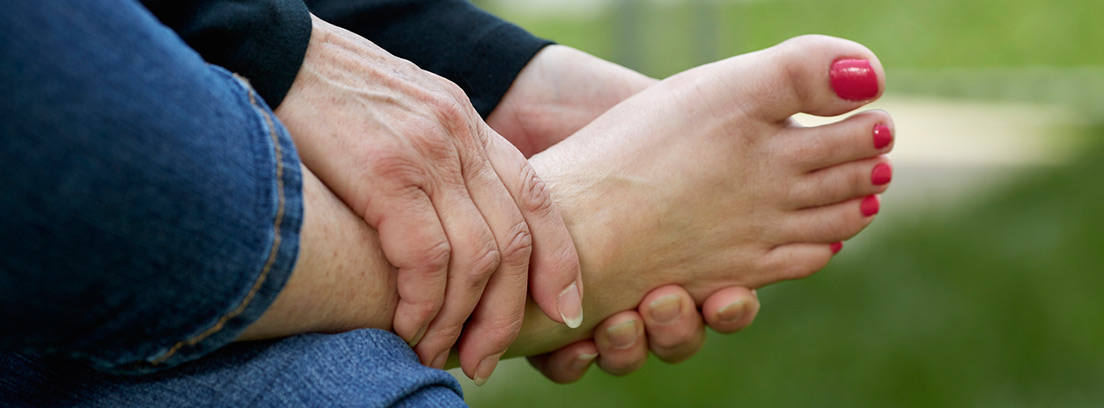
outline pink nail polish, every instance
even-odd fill
[[[837,254],[842,250],[843,244],[842,242],[837,242],[830,244],[830,248],[833,254]]]
[[[871,181],[873,185],[882,185],[886,184],[890,182],[892,178],[892,168],[888,164],[884,163],[878,163],[873,169],[871,177]]]
[[[833,62],[830,71],[830,82],[833,89],[839,97],[847,100],[858,101],[871,99],[877,95],[879,88],[877,76],[869,61],[864,59],[840,59]]]
[[[874,195],[870,195],[863,199],[860,205],[860,210],[864,216],[870,216],[874,215],[878,213],[880,208],[880,201],[878,197]]]
[[[876,149],[881,149],[885,147],[890,144],[893,140],[893,136],[891,131],[888,126],[881,124],[874,125],[873,134],[874,145]]]

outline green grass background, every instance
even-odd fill
[[[829,34],[860,41],[878,54],[887,68],[891,91],[957,98],[1009,99],[1063,103],[1089,118],[1088,125],[1055,128],[1054,132],[1076,132],[1091,141],[1078,160],[1066,166],[1027,171],[1011,186],[961,208],[883,209],[883,218],[893,217],[893,211],[912,211],[848,248],[822,272],[806,280],[775,285],[760,291],[764,307],[757,322],[746,332],[730,336],[711,334],[702,353],[686,362],[670,366],[652,358],[643,370],[625,377],[612,377],[594,369],[580,382],[566,386],[549,383],[532,370],[515,370],[480,389],[465,389],[473,406],[585,406],[696,407],[703,406],[899,407],[1104,407],[1104,142],[1101,109],[1104,96],[1104,2],[1097,0],[1030,1],[1026,0],[798,1],[718,3],[712,14],[716,17],[715,59],[767,47],[797,34]],[[693,51],[694,26],[703,13],[684,3],[641,6],[641,51],[634,68],[659,78],[700,63],[701,53]],[[541,35],[613,60],[618,58],[613,9],[588,18],[508,14],[504,16]]]

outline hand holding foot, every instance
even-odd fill
[[[563,45],[553,45],[542,49],[522,70],[500,103],[488,118],[487,123],[527,156],[540,152],[569,136],[623,100],[658,82],[639,73]],[[559,382],[572,382],[582,377],[591,361],[596,360],[602,369],[612,374],[625,374],[643,365],[649,348],[664,361],[680,361],[690,357],[699,350],[704,341],[702,318],[686,292],[676,287],[664,287],[649,293],[637,311],[625,311],[608,318],[599,326],[622,327],[631,321],[643,324],[646,335],[632,341],[632,347],[614,348],[611,336],[604,330],[597,330],[593,340],[583,340],[546,355],[530,357],[530,361],[552,380]],[[691,305],[669,321],[661,322],[649,317],[652,309],[650,298],[667,299],[666,305],[683,303]],[[726,305],[735,302],[742,306],[757,301],[749,290],[741,288],[732,288],[740,293],[738,300],[729,296],[714,296]],[[714,330],[732,332],[749,325],[754,316],[753,311],[739,328],[729,322],[714,320]]]
[[[397,272],[398,301],[393,329],[412,345],[427,365],[442,367],[452,344],[460,338],[461,347],[471,351],[462,363],[470,370],[490,370],[516,335],[527,293],[531,293],[552,320],[573,325],[581,318],[581,283],[576,256],[569,236],[543,184],[523,157],[480,119],[458,86],[393,56],[363,38],[312,16],[312,33],[302,67],[283,104],[275,111],[293,136],[303,162],[354,211],[380,232],[380,245]],[[267,335],[286,334],[273,327]]]
[[[892,146],[892,124],[884,112],[861,113],[838,123],[803,129],[788,119],[793,113],[838,114],[857,108],[866,102],[843,99],[832,89],[849,86],[846,80],[830,80],[833,60],[866,60],[845,77],[875,82],[873,98],[881,91],[884,75],[871,52],[852,42],[822,37],[803,37],[764,51],[723,61],[680,74],[623,102],[572,137],[530,161],[547,180],[579,252],[589,295],[584,304],[588,318],[580,329],[571,330],[550,319],[531,301],[527,304],[522,332],[509,349],[512,355],[531,355],[549,351],[590,336],[599,320],[639,305],[648,290],[671,284],[683,285],[696,304],[734,284],[754,288],[781,280],[805,276],[822,267],[839,248],[838,243],[861,231],[877,211],[877,194],[885,190],[890,170],[885,154]],[[296,310],[296,295],[326,286],[348,296],[306,297],[322,304],[313,306],[334,322],[330,327],[389,327],[386,317],[394,313],[394,297],[358,295],[364,293],[393,293],[395,283],[388,270],[344,258],[361,252],[378,261],[379,243],[373,243],[374,232],[354,222],[356,215],[335,210],[332,217],[317,217],[319,205],[308,201],[301,260],[287,287],[261,321],[282,321],[280,311]],[[311,245],[308,236],[334,236],[326,229],[351,229],[361,231],[323,247]],[[735,316],[734,309],[705,302],[706,321]],[[460,348],[460,360],[472,361],[474,351]],[[305,185],[318,184],[305,175]],[[469,377],[481,375],[464,367]],[[314,279],[320,274],[334,279]]]

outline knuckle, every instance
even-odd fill
[[[364,162],[370,177],[386,180],[394,184],[405,186],[425,186],[427,173],[423,164],[408,153],[394,147],[384,147],[376,150],[369,154]]]
[[[520,196],[520,200],[524,209],[529,212],[539,214],[547,214],[553,209],[554,205],[553,200],[545,182],[536,173],[535,169],[526,163],[522,167],[521,187],[519,191]]]
[[[438,120],[454,137],[469,134],[473,126],[473,119],[467,106],[471,104],[455,84],[445,81],[441,91],[435,92],[429,100],[428,105]],[[456,87],[455,91],[449,88]]]
[[[452,250],[450,243],[443,239],[434,244],[423,249],[420,259],[422,259],[425,270],[424,272],[428,274],[437,274],[445,271],[450,261]]]
[[[493,239],[485,239],[482,247],[478,248],[476,253],[472,261],[465,270],[468,275],[472,279],[471,283],[475,288],[482,287],[493,272],[498,269],[501,262],[500,252],[496,244]]]
[[[522,266],[528,263],[531,255],[533,242],[531,233],[528,226],[524,221],[520,221],[511,228],[510,239],[507,244],[503,247],[501,256],[503,265],[513,267]]]
[[[405,125],[410,127],[406,132],[407,139],[414,145],[415,149],[426,157],[435,161],[434,165],[439,165],[440,161],[453,159],[457,155],[455,145],[448,131],[447,125],[440,122],[434,117],[422,117],[412,120]]]
[[[414,316],[418,327],[428,322],[434,318],[440,309],[442,302],[438,300],[434,299],[432,300],[428,300],[416,302],[410,302],[404,305],[409,312],[409,315]]]

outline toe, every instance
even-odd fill
[[[730,77],[738,72],[740,77],[732,79],[743,85],[744,91],[736,94],[756,96],[733,102],[751,116],[772,122],[782,121],[799,112],[822,116],[835,116],[855,109],[878,98],[884,89],[884,70],[876,57],[869,49],[855,42],[825,36],[812,35],[797,37],[769,49],[752,54],[754,58],[730,58],[712,66],[720,77]]]
[[[784,228],[788,236],[792,237],[794,242],[822,243],[827,244],[846,240],[856,235],[872,222],[879,209],[880,203],[878,196],[874,195],[862,197],[824,206],[799,210],[790,217]]]
[[[776,247],[766,254],[763,260],[765,274],[758,278],[766,283],[772,283],[779,280],[788,280],[805,278],[825,267],[835,254],[831,245],[826,243],[793,243]]]
[[[823,206],[876,194],[881,194],[887,189],[892,177],[892,165],[887,156],[879,156],[869,159],[854,161],[823,169],[810,173],[794,184],[790,191],[789,201],[793,208],[803,209]]]
[[[859,113],[839,122],[813,127],[792,127],[779,137],[771,141],[791,163],[800,163],[803,171],[813,171],[856,160],[869,158],[890,152],[893,147],[894,124],[888,113],[878,110]]]

